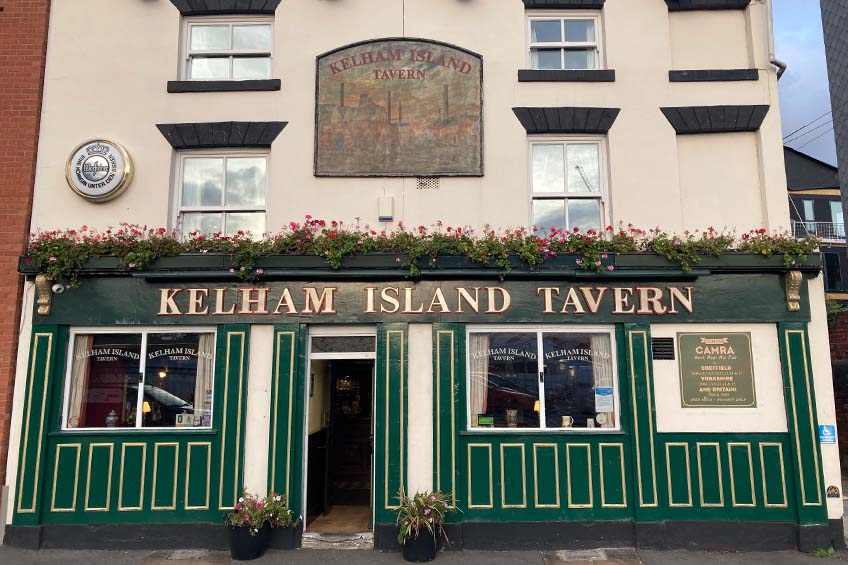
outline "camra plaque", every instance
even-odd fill
[[[119,144],[105,139],[95,139],[80,144],[71,154],[66,165],[66,179],[71,189],[80,196],[92,202],[106,202],[119,196],[127,187],[131,181],[133,173],[133,168],[131,158],[125,148]]]
[[[751,338],[750,333],[681,333],[677,335],[678,341],[681,394],[681,400],[683,408],[700,407],[750,408],[756,407]]]

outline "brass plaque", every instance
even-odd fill
[[[681,400],[683,407],[722,407],[745,408],[756,407],[751,337],[750,333],[677,333],[680,372]]]

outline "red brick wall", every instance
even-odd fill
[[[848,312],[843,312],[838,314],[829,327],[831,355],[831,360],[833,367],[833,378],[837,428],[839,437],[840,459],[844,470],[848,470]]]
[[[17,272],[17,258],[24,248],[29,229],[41,107],[41,95],[44,73],[50,0],[0,0],[0,104],[0,291],[4,299],[0,302],[0,485],[5,483],[16,359],[17,339],[20,317],[20,301],[22,282]]]

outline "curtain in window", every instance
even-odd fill
[[[70,379],[67,428],[79,428],[85,416],[85,400],[89,368],[89,359],[88,352],[92,349],[93,335],[77,335],[75,339],[72,360],[72,367]]]
[[[210,333],[200,334],[197,361],[197,374],[195,383],[194,404],[194,414],[202,417],[202,421],[195,421],[195,426],[206,426],[211,424],[212,394],[214,375],[214,347],[215,335]]]
[[[488,357],[489,341],[489,336],[484,334],[471,334],[469,339],[471,353],[470,358],[470,397],[472,425],[477,425],[477,414],[485,414],[487,410],[488,378],[489,356]]]
[[[609,335],[591,335],[591,347],[593,354],[593,368],[594,384],[595,388],[607,388],[612,389],[614,385],[614,379],[612,361],[611,340]],[[614,427],[615,424],[611,418],[601,427]]]

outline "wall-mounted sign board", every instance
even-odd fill
[[[750,333],[737,333],[724,332],[720,333],[677,333],[679,359],[681,394],[682,406],[686,408],[713,407],[754,408],[756,404],[751,337]]]

